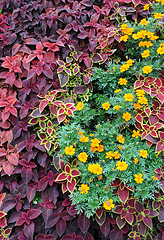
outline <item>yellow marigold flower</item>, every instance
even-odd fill
[[[144,11],[149,9],[149,4],[145,4],[143,8]]]
[[[122,24],[120,28],[121,30],[125,30],[128,26],[127,24]]]
[[[81,187],[79,189],[80,193],[83,194],[85,193],[86,195],[88,193],[89,187],[87,184],[81,184]]]
[[[99,145],[97,148],[98,153],[99,152],[103,152],[104,150],[104,149],[103,145]]]
[[[138,39],[137,37],[138,40],[140,38],[145,39],[146,35],[147,35],[147,31],[146,30],[142,30],[138,32],[137,31],[137,35]]]
[[[120,41],[122,41],[126,42],[128,40],[129,36],[128,35],[124,35],[120,37]]]
[[[114,109],[118,111],[120,109],[120,105],[116,105],[115,107],[114,105]]]
[[[145,92],[145,91],[141,89],[137,89],[136,92],[137,96],[140,96],[138,97],[143,96],[144,96]]]
[[[94,147],[98,147],[98,146],[100,142],[101,141],[96,138],[95,138],[91,140],[91,146]]]
[[[120,68],[120,72],[124,72],[124,71],[128,70],[129,66],[128,64],[123,64]]]
[[[96,147],[92,147],[91,145],[90,149],[94,152],[98,149]]]
[[[145,19],[142,19],[140,22],[140,24],[145,26],[150,22]]]
[[[164,47],[160,47],[157,49],[157,53],[160,54],[164,54]]]
[[[135,175],[135,179],[136,183],[142,183],[143,181],[142,175],[143,176],[141,173],[139,175],[135,174],[134,177]]]
[[[124,112],[122,118],[126,120],[124,121],[129,121],[131,118],[131,114],[127,112],[125,114]]]
[[[121,151],[123,148],[123,146],[122,145],[118,145],[118,147]]]
[[[114,151],[116,152],[113,152],[113,155],[114,159],[119,159],[121,155],[121,154],[117,152],[119,151]]]
[[[113,207],[114,208],[113,200],[112,199],[108,199],[110,200],[104,201],[103,206],[105,209],[110,211]]]
[[[79,110],[79,111],[83,109],[83,104],[84,103],[80,102],[76,105],[77,110]]]
[[[103,109],[108,110],[110,106],[111,105],[107,102],[106,102],[102,104]]]
[[[153,70],[151,66],[144,66],[142,69],[143,73],[147,74],[152,72]]]
[[[132,28],[126,28],[123,30],[121,31],[127,35],[132,35],[132,32],[135,30]]]
[[[98,178],[99,181],[102,180],[102,176],[101,174]]]
[[[78,158],[80,161],[85,163],[87,161],[88,155],[84,152],[83,152],[79,154],[78,157]]]
[[[142,41],[140,42],[139,42],[138,46],[140,47],[144,47],[144,46],[148,48],[153,45],[151,41]]]
[[[132,138],[133,137],[138,138],[138,136],[142,136],[141,135],[138,130],[136,131],[137,130],[133,130]]]
[[[124,97],[125,101],[129,101],[132,102],[134,98],[133,94],[129,93],[127,94],[125,94]]]
[[[141,105],[144,104],[146,105],[148,102],[148,100],[143,96],[142,96],[138,98],[138,101]]]
[[[103,168],[99,165],[101,164],[89,164],[88,167],[88,171],[90,171],[90,172],[98,175],[102,175]]]
[[[116,68],[117,67],[113,67],[114,72]]]
[[[121,171],[125,171],[127,169],[128,165],[125,161],[118,161],[116,165],[117,169]]]
[[[89,179],[89,182],[92,182],[93,180],[94,179]]]
[[[155,40],[159,38],[159,36],[153,36],[149,38],[151,39],[150,40],[154,41]]]
[[[90,136],[94,136],[94,134],[90,134]]]
[[[132,36],[132,38],[136,40],[137,39],[139,39],[139,36],[138,35],[134,33]]]
[[[128,81],[127,82],[126,78],[120,78],[118,84],[122,85],[126,85]]]
[[[79,140],[82,142],[89,142],[89,141],[88,137],[85,137],[82,133],[82,135]]]
[[[152,179],[157,180],[159,179],[157,177],[153,175],[152,178]]]
[[[119,135],[118,134],[117,139],[119,143],[124,143],[125,142],[125,138],[123,138],[123,135]]]
[[[141,54],[142,56],[142,58],[146,58],[150,55],[150,51],[148,50],[143,50],[145,51]]]
[[[79,131],[78,134],[83,134],[84,132],[83,131]]]
[[[127,64],[130,66],[132,66],[134,62],[134,60],[130,59],[126,61],[126,65]]]
[[[147,158],[148,152],[147,154],[147,150],[142,150],[144,149],[140,150],[140,151],[139,155],[143,158]]]
[[[154,18],[158,19],[162,19],[163,15],[164,14],[158,13],[154,13],[153,17],[154,15]]]
[[[67,146],[65,149],[65,154],[68,155],[72,156],[75,152],[75,148],[73,148],[73,145],[70,145],[70,147]]]
[[[110,151],[106,153],[106,158],[112,159],[113,157],[113,155],[111,151]]]
[[[76,146],[76,142],[74,142],[74,146]]]
[[[119,93],[121,90],[122,89],[117,89],[113,92],[115,93]]]
[[[133,105],[135,108],[136,109],[141,109],[142,106],[137,102],[138,103],[134,103]]]
[[[138,158],[134,158],[133,162],[136,164],[139,162]]]
[[[164,42],[160,44],[160,47],[164,47]]]

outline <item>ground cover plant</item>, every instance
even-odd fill
[[[163,150],[164,146],[163,127],[163,105],[164,101],[163,80],[163,56],[164,52],[163,37],[163,0],[154,1],[142,0],[96,1],[90,0],[74,1],[70,0],[46,1],[25,1],[5,0],[0,3],[1,10],[0,35],[0,57],[1,62],[0,77],[0,158],[1,162],[0,197],[0,228],[0,239],[22,240],[65,239],[87,240],[98,239],[162,239],[164,235],[163,221],[164,205],[163,188],[164,184],[163,175]]]

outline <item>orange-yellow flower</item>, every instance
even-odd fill
[[[144,104],[146,105],[148,102],[148,100],[143,96],[142,96],[138,98],[138,101],[141,105]]]
[[[113,157],[113,155],[111,151],[107,152],[106,153],[106,158],[112,159]]]
[[[103,109],[108,110],[110,106],[111,105],[107,102],[106,102],[102,104]]]
[[[157,53],[160,54],[164,54],[164,47],[160,47],[157,49]]]
[[[147,150],[142,150],[144,149],[140,150],[140,151],[139,155],[143,158],[147,158],[148,153]]]
[[[95,174],[100,175],[102,174],[103,168],[99,165],[101,164],[89,164],[88,167],[88,171],[90,171],[90,172]]]
[[[97,148],[98,153],[99,152],[103,152],[104,150],[104,149],[103,145],[99,145]]]
[[[154,13],[153,17],[154,15],[154,18],[158,19],[162,19],[163,15],[164,14],[158,13]]]
[[[147,74],[152,72],[153,70],[151,66],[144,66],[142,69],[143,73]]]
[[[124,112],[122,118],[126,120],[124,121],[129,121],[131,118],[131,114],[127,112],[125,114]]]
[[[137,164],[139,160],[137,159],[139,158],[134,158],[133,162],[136,164]]]
[[[89,142],[89,141],[88,137],[85,137],[82,133],[82,135],[79,140],[82,142]]]
[[[108,199],[110,200],[104,201],[103,206],[105,209],[110,211],[113,207],[114,208],[113,200],[112,199]]]
[[[141,109],[142,106],[137,102],[138,103],[134,103],[133,105],[135,108],[136,109]]]
[[[115,107],[114,105],[114,109],[118,111],[120,109],[120,105],[116,105]]]
[[[142,183],[143,181],[142,175],[143,176],[140,172],[140,174],[136,175],[138,174],[133,175],[135,176],[135,179],[136,183]]]
[[[133,94],[129,93],[127,94],[125,94],[124,97],[125,101],[129,101],[132,102],[134,98]]]
[[[120,41],[122,41],[126,42],[128,40],[129,36],[128,35],[124,35],[120,37]]]
[[[141,135],[138,130],[136,131],[137,130],[133,130],[132,138],[133,137],[138,138],[140,135],[141,137]]]
[[[117,139],[119,143],[124,143],[125,142],[125,138],[123,138],[123,135],[119,135],[118,134]]]
[[[117,89],[113,92],[115,93],[119,93],[121,90],[122,89]]]
[[[127,82],[126,78],[120,78],[118,82],[118,84],[123,85],[127,85],[128,80]]]
[[[140,24],[145,26],[150,22],[145,19],[142,19],[140,22]]]
[[[84,103],[80,102],[76,105],[77,110],[79,110],[79,111],[83,109],[83,104]]]
[[[113,155],[114,159],[119,159],[121,155],[121,154],[117,152],[119,151],[114,151],[116,152],[113,152]]]
[[[145,4],[143,8],[144,11],[149,9],[150,5],[149,7],[149,4]]]
[[[128,165],[125,161],[118,161],[116,165],[117,169],[121,171],[125,171],[127,169]]]
[[[141,54],[142,56],[142,58],[146,58],[150,55],[150,51],[148,50],[143,50],[145,51]]]
[[[123,148],[123,146],[122,145],[118,145],[118,147],[121,151]]]
[[[95,138],[91,140],[91,146],[94,147],[98,147],[98,146],[100,142],[100,140],[96,138]]]
[[[65,149],[65,154],[68,155],[72,156],[75,152],[75,148],[73,148],[73,145],[70,145],[70,147],[67,146]]]
[[[79,189],[80,193],[83,194],[85,193],[86,195],[88,193],[89,187],[87,184],[81,184],[81,187]]]
[[[87,161],[88,155],[84,152],[83,152],[79,154],[78,157],[78,158],[80,161],[85,163]]]
[[[128,64],[123,64],[120,68],[120,72],[124,72],[124,71],[128,70],[129,66]]]
[[[136,92],[137,96],[139,96],[139,97],[144,95],[145,94],[144,90],[140,89],[137,89]]]

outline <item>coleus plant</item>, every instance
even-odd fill
[[[145,78],[141,75],[140,75],[134,85],[134,90],[138,90],[141,89],[143,90],[153,98],[152,107],[146,106],[142,109],[137,110],[137,113],[135,117],[137,122],[136,127],[140,130],[141,134],[141,139],[146,139],[147,142],[150,147],[152,144],[156,144],[156,151],[158,152],[164,150],[164,138],[162,130],[164,125],[163,126],[164,114],[164,95],[163,78],[161,77],[154,78],[152,77],[147,77]]]

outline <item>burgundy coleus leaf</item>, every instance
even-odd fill
[[[46,106],[47,106],[49,102],[46,100],[42,100],[39,105],[39,110],[41,114],[42,112]]]
[[[56,43],[44,42],[43,44],[46,48],[47,46],[47,51],[53,51],[54,52],[59,51],[59,48],[57,44]]]
[[[69,183],[69,181],[67,181],[67,188],[70,193],[72,193],[73,192],[76,185],[76,181],[73,177],[72,179]]]
[[[126,217],[125,215],[125,219],[131,226],[132,224],[134,219],[133,214],[127,212]]]
[[[65,181],[67,178],[67,173],[63,172],[62,173],[58,175],[55,181],[56,182],[61,181]]]
[[[90,224],[90,219],[88,218],[83,214],[81,214],[80,216],[79,214],[78,221],[78,225],[80,229],[83,233],[87,232],[88,228],[89,230]]]
[[[56,230],[59,236],[61,237],[65,231],[66,229],[66,221],[62,218],[60,218],[58,222],[56,224]]]
[[[142,204],[142,203],[137,200],[135,202],[135,208],[138,213],[139,213],[143,212],[144,208]]]
[[[30,222],[29,226],[28,224],[24,224],[24,228],[23,231],[25,236],[30,239],[33,239],[34,235],[34,222]]]
[[[129,191],[125,186],[123,190],[120,189],[122,188],[118,188],[118,195],[121,201],[124,203],[128,200],[129,196]]]
[[[30,220],[37,218],[42,212],[41,210],[37,209],[30,209],[27,213]]]
[[[53,79],[53,77],[54,75],[52,70],[48,67],[43,67],[43,72],[45,76],[51,79]]]
[[[58,213],[54,213],[52,214],[48,217],[45,227],[46,228],[50,228],[56,225],[56,224],[59,220],[60,219],[60,215]]]
[[[100,208],[96,210],[96,215],[99,219],[101,217],[103,212],[102,208]]]
[[[100,225],[100,229],[103,234],[105,237],[109,234],[110,230],[110,220],[108,216],[107,217],[105,221],[101,227]]]
[[[6,217],[2,217],[1,219],[0,217],[0,226],[1,228],[5,228],[7,225],[7,221]]]
[[[101,226],[103,225],[106,219],[106,213],[104,211],[102,215],[100,218],[96,217],[96,219],[97,223]]]
[[[36,51],[35,49],[34,53],[41,62],[43,58],[43,54],[47,52],[43,51],[43,47],[44,48],[41,42],[39,42],[36,46]]]
[[[123,228],[126,223],[126,221],[119,216],[116,218],[117,227],[118,225],[119,229]]]
[[[35,239],[36,240],[55,240],[55,237],[53,235],[49,234],[49,235],[40,234],[36,236]]]

